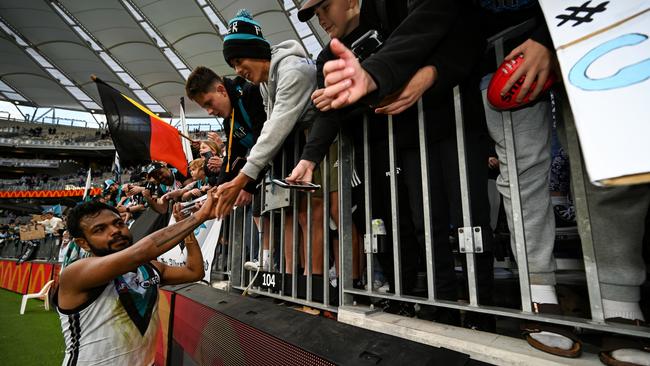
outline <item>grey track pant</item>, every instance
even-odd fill
[[[552,120],[550,102],[543,99],[536,103],[524,108],[512,112],[513,128],[515,136],[515,148],[523,216],[524,229],[531,284],[544,285],[555,285],[555,261],[553,257],[553,251],[555,236],[555,224],[549,189],[549,176],[551,161],[550,147]],[[497,180],[497,188],[503,196],[506,215],[510,232],[514,233],[508,172],[509,166],[506,156],[502,116],[500,112],[492,109],[486,99],[486,90],[483,94],[487,122],[490,135],[496,144],[495,148],[500,164],[500,174]],[[511,235],[511,247],[516,254],[514,235]]]

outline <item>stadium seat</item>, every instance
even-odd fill
[[[21,305],[20,314],[23,315],[26,307],[27,300],[31,298],[42,298],[44,301],[45,310],[49,310],[49,299],[48,294],[49,290],[54,282],[54,280],[50,280],[50,281],[46,283],[43,287],[38,293],[28,294],[23,295]]]

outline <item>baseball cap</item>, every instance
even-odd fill
[[[309,20],[314,14],[316,7],[320,4],[326,0],[308,0],[301,8],[298,13],[297,12],[298,18],[301,22],[305,22]]]
[[[143,168],[143,173],[146,173],[147,177],[151,177],[152,173],[164,167],[166,167],[166,165],[160,162],[154,161]]]

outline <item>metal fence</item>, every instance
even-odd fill
[[[431,189],[429,156],[426,129],[434,121],[425,121],[422,100],[417,103],[418,144],[423,209],[426,294],[418,296],[406,293],[401,276],[403,263],[400,236],[400,207],[398,179],[400,172],[394,120],[389,116],[386,126],[390,197],[385,197],[390,207],[391,246],[393,253],[393,288],[391,292],[379,291],[372,286],[375,275],[374,266],[381,229],[373,224],[372,179],[372,145],[369,136],[374,128],[367,116],[357,122],[364,124],[362,142],[353,143],[349,135],[341,134],[338,140],[338,204],[339,220],[335,224],[337,231],[331,231],[330,212],[332,202],[329,195],[332,170],[329,156],[320,164],[323,195],[318,199],[315,193],[283,189],[266,180],[261,190],[263,206],[261,220],[253,220],[250,207],[237,208],[224,226],[221,253],[223,263],[216,273],[229,277],[231,288],[336,312],[338,306],[358,306],[360,298],[385,299],[557,324],[650,338],[650,328],[605,323],[587,199],[586,188],[589,183],[584,174],[578,139],[570,107],[564,102],[561,113],[566,133],[566,147],[570,158],[572,192],[577,211],[577,219],[589,302],[590,318],[537,314],[532,307],[527,248],[517,165],[512,112],[501,112],[508,165],[508,178],[511,195],[512,216],[515,257],[521,303],[520,309],[480,304],[477,274],[477,258],[484,250],[482,227],[472,218],[470,186],[468,175],[465,120],[461,90],[458,86],[453,91],[459,182],[463,220],[457,229],[457,256],[464,265],[466,296],[454,301],[441,299],[436,293],[436,254],[434,248],[434,224],[431,209],[440,202],[433,202],[429,194]],[[352,205],[362,203],[363,225],[357,229],[363,233],[366,288],[355,286],[353,278],[353,261],[361,261],[353,249],[353,230]],[[299,150],[296,143],[291,151],[283,150],[275,168],[275,178],[286,177],[293,167],[288,162],[297,162]],[[363,162],[359,174],[362,178],[362,199],[352,202],[353,190],[350,183],[355,173],[353,160],[362,156]],[[497,66],[503,60],[504,38],[521,33],[519,28],[490,40],[496,55]],[[338,273],[330,278],[329,273],[332,254],[338,259]],[[330,250],[331,239],[338,239],[338,250]],[[316,225],[322,226],[322,233],[315,234]],[[320,213],[313,210],[314,205],[320,207]],[[257,266],[246,263],[258,260]],[[296,274],[302,267],[304,275]],[[264,255],[264,247],[268,248],[268,255]],[[336,277],[336,288],[332,283]]]

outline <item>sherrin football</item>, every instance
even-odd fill
[[[511,60],[503,62],[495,72],[489,84],[487,92],[487,98],[489,102],[495,109],[502,110],[507,110],[520,107],[530,103],[529,96],[535,88],[537,81],[532,84],[528,93],[523,99],[521,103],[516,102],[516,99],[524,82],[525,75],[521,77],[518,81],[513,84],[509,91],[502,96],[499,94],[510,77],[521,65],[523,61],[523,54]],[[557,79],[555,73],[551,71],[542,89],[540,95],[546,92],[554,84]]]

